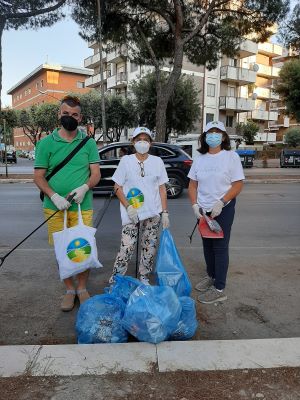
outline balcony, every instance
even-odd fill
[[[118,63],[124,61],[128,54],[126,46],[123,45],[118,48],[108,52],[107,55],[107,62],[114,63]]]
[[[283,47],[282,47],[279,45],[271,43],[265,42],[267,43],[258,43],[258,52],[261,54],[271,57],[275,57],[282,56],[283,54]]]
[[[249,113],[248,117],[254,120],[269,121],[277,121],[278,117],[278,113],[274,111],[271,111],[257,110],[258,109],[254,110],[250,113]]]
[[[101,81],[100,74],[96,74],[96,75],[90,77],[85,80],[85,86],[88,87],[96,87],[100,85]],[[109,77],[110,71],[104,71],[103,74],[103,79],[104,81]]]
[[[98,51],[98,53],[93,55],[89,57],[84,60],[84,66],[85,68],[89,68],[93,69],[94,68],[100,64],[100,54]],[[104,51],[102,54],[103,61],[106,61],[106,54]]]
[[[220,70],[220,79],[223,81],[233,82],[238,84],[239,85],[244,85],[248,84],[255,83],[256,79],[256,72],[250,70],[245,68],[241,68],[230,66],[222,66]]]
[[[263,99],[278,100],[280,99],[279,94],[274,93],[272,89],[260,87],[257,87],[253,92],[257,94],[257,98]]]
[[[116,75],[115,75],[108,77],[107,82],[107,89],[111,89],[118,88],[126,87],[128,82],[127,81],[127,75],[125,72],[121,72]]]
[[[238,53],[240,58],[245,58],[257,54],[258,47],[257,43],[254,42],[250,40],[245,40],[241,42],[240,47],[239,53]]]
[[[255,102],[254,100],[245,98],[237,97],[221,96],[219,99],[219,109],[222,110],[232,110],[238,112],[244,112],[251,111],[253,110],[255,106]]]
[[[268,78],[275,78],[279,76],[280,68],[275,67],[273,66],[269,66],[261,64],[257,64],[259,68],[257,72],[257,75],[262,76]]]
[[[276,140],[276,132],[271,132],[267,131],[269,132],[258,132],[254,138],[254,141],[271,142],[275,142]]]

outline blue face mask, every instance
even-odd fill
[[[209,147],[214,148],[218,147],[222,142],[222,134],[220,133],[207,133],[206,136],[205,141]]]

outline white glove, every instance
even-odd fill
[[[224,203],[220,200],[218,200],[214,205],[211,212],[211,217],[214,218],[221,214],[222,210],[224,206]]]
[[[192,205],[193,210],[195,215],[197,219],[200,219],[202,215],[200,212],[199,207],[200,206],[196,203]]]
[[[162,228],[164,229],[168,229],[170,225],[169,216],[168,212],[162,212],[162,216],[161,218],[162,224]]]
[[[69,202],[63,197],[56,193],[55,193],[51,196],[51,200],[54,204],[59,210],[65,210],[69,208],[71,204],[70,202]]]
[[[129,205],[126,210],[129,217],[132,222],[132,223],[137,224],[139,222],[138,215],[136,208],[135,208],[131,205]]]
[[[88,192],[89,188],[90,187],[86,184],[83,184],[83,185],[73,190],[70,194],[70,195],[75,194],[75,197],[74,195],[73,199],[77,204],[83,203],[82,202],[85,196],[86,192]]]

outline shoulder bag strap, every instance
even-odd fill
[[[90,138],[89,136],[86,136],[70,153],[67,157],[56,166],[50,174],[45,177],[46,180],[48,181],[62,168],[72,159],[75,155],[86,143]]]

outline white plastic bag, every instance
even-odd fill
[[[53,233],[53,238],[56,257],[59,267],[59,272],[61,280],[68,278],[91,268],[98,268],[103,267],[98,258],[95,236],[96,230],[95,228],[84,225],[82,217],[80,205],[78,205],[78,225],[67,229],[67,211],[64,212],[64,229],[61,231]]]

